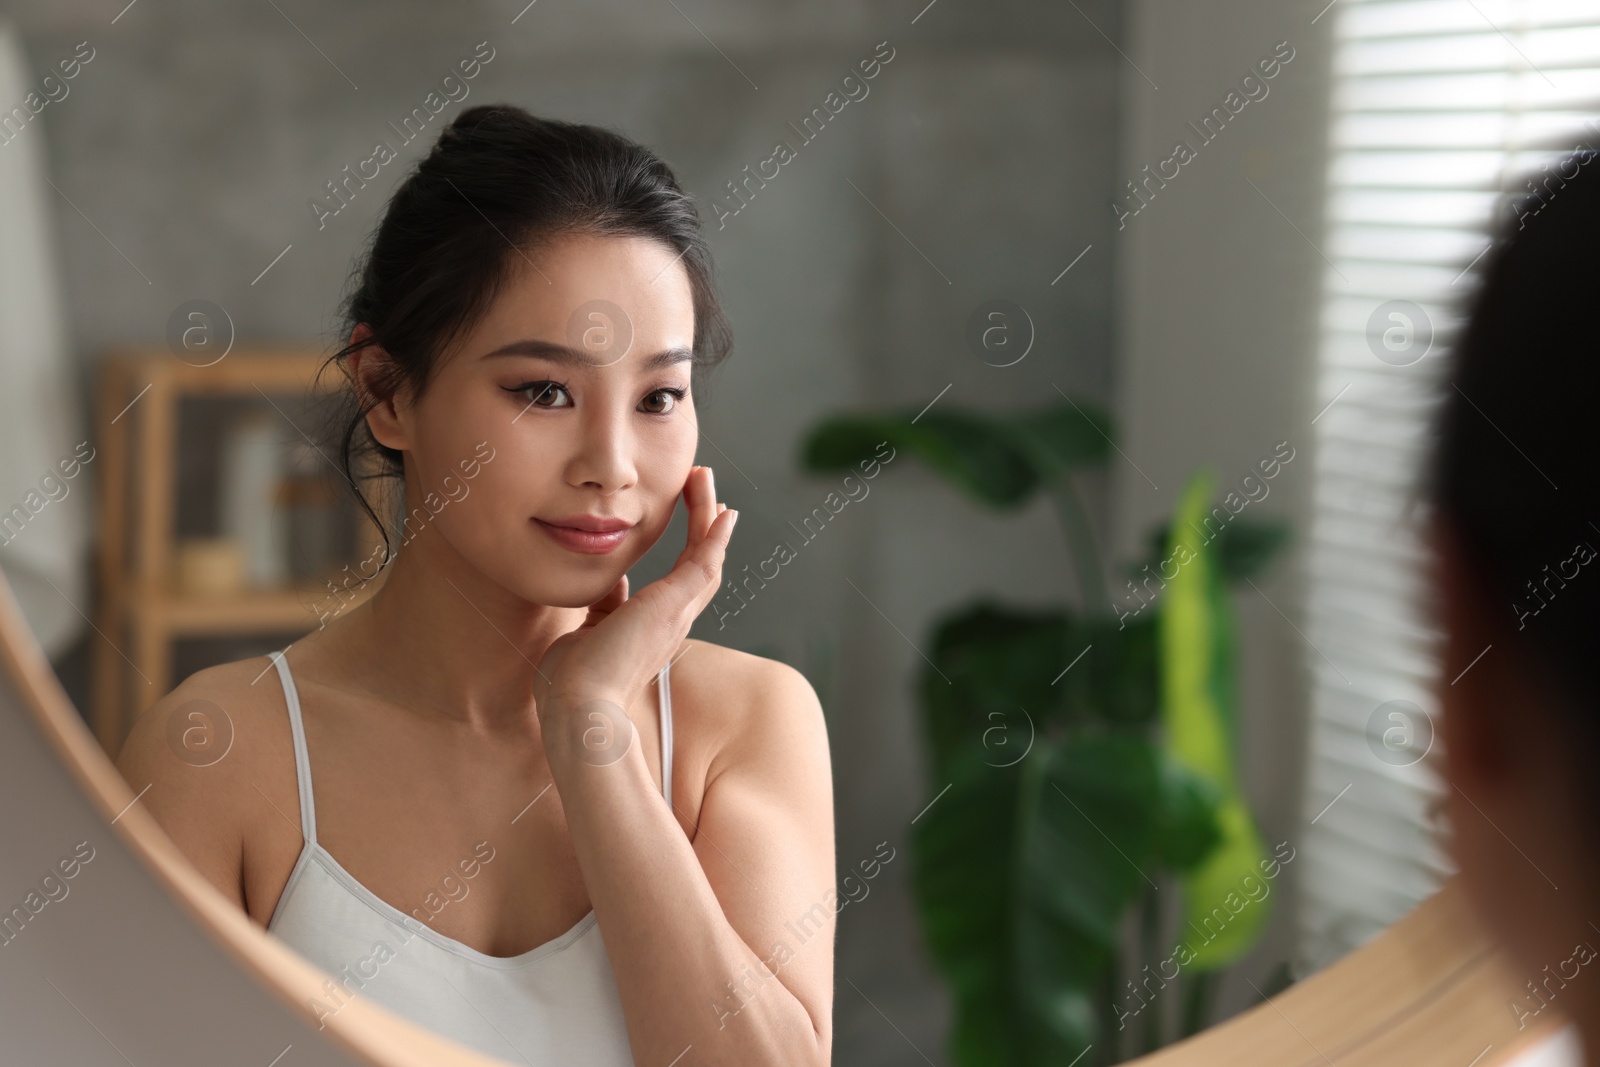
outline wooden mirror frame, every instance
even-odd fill
[[[0,934],[0,992],[14,1023],[0,1030],[0,1060],[13,1064],[81,1063],[109,1057],[105,1044],[135,1063],[253,1063],[299,1067],[487,1067],[504,1063],[467,1049],[357,996],[321,1024],[309,1003],[331,979],[249,919],[191,867],[118,773],[65,693],[0,573],[0,812],[0,852],[10,870],[33,882],[53,873],[68,890],[59,900],[46,900],[14,935]],[[1519,1032],[1507,1004],[1524,993],[1473,916],[1455,880],[1369,943],[1252,1009],[1133,1063],[1146,1067],[1233,1067],[1244,1064],[1428,1067],[1489,1067],[1550,1033],[1563,1020],[1545,1011],[1535,1025]],[[68,880],[56,864],[84,840],[95,849]],[[0,907],[1,920],[30,893],[9,879]]]

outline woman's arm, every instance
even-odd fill
[[[688,837],[658,791],[636,738],[622,758],[608,764],[595,761],[578,729],[559,729],[546,737],[547,756],[568,821],[572,841],[616,977],[636,1062],[667,1067],[691,1051],[684,1064],[801,1065],[830,1063],[835,901],[831,770],[824,720],[815,693],[801,673],[781,663],[760,659],[745,683],[732,687],[747,696],[710,768],[698,824]],[[575,722],[575,717],[556,715],[551,722]]]
[[[233,747],[235,724],[251,721],[247,714],[222,722],[227,717],[218,701],[227,669],[215,666],[193,675],[137,717],[116,759],[116,767],[144,806],[193,866],[232,903],[244,910],[242,829],[246,815],[240,796],[251,775],[243,768],[260,745],[242,744],[226,758],[215,761],[205,746],[223,743]]]

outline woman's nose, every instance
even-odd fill
[[[634,460],[635,440],[625,416],[597,413],[582,421],[576,451],[569,464],[568,477],[570,482],[597,488],[607,493],[631,486],[636,480],[636,466]]]

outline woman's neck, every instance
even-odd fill
[[[538,730],[531,684],[540,659],[553,640],[581,625],[587,610],[533,604],[500,586],[467,563],[437,532],[429,529],[399,550],[373,596],[328,627],[329,651],[355,666],[352,673],[373,693],[425,716],[449,718],[488,732]]]

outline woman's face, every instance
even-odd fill
[[[397,552],[424,522],[436,528],[433,550],[453,550],[473,568],[523,600],[559,607],[584,607],[599,600],[664,533],[692,467],[699,431],[690,390],[694,313],[687,273],[672,248],[646,238],[571,235],[526,258],[513,255],[514,272],[488,312],[440,363],[420,400],[396,399],[395,428],[406,455],[408,501],[412,517]],[[613,538],[598,540],[559,527],[585,516],[630,524]]]

